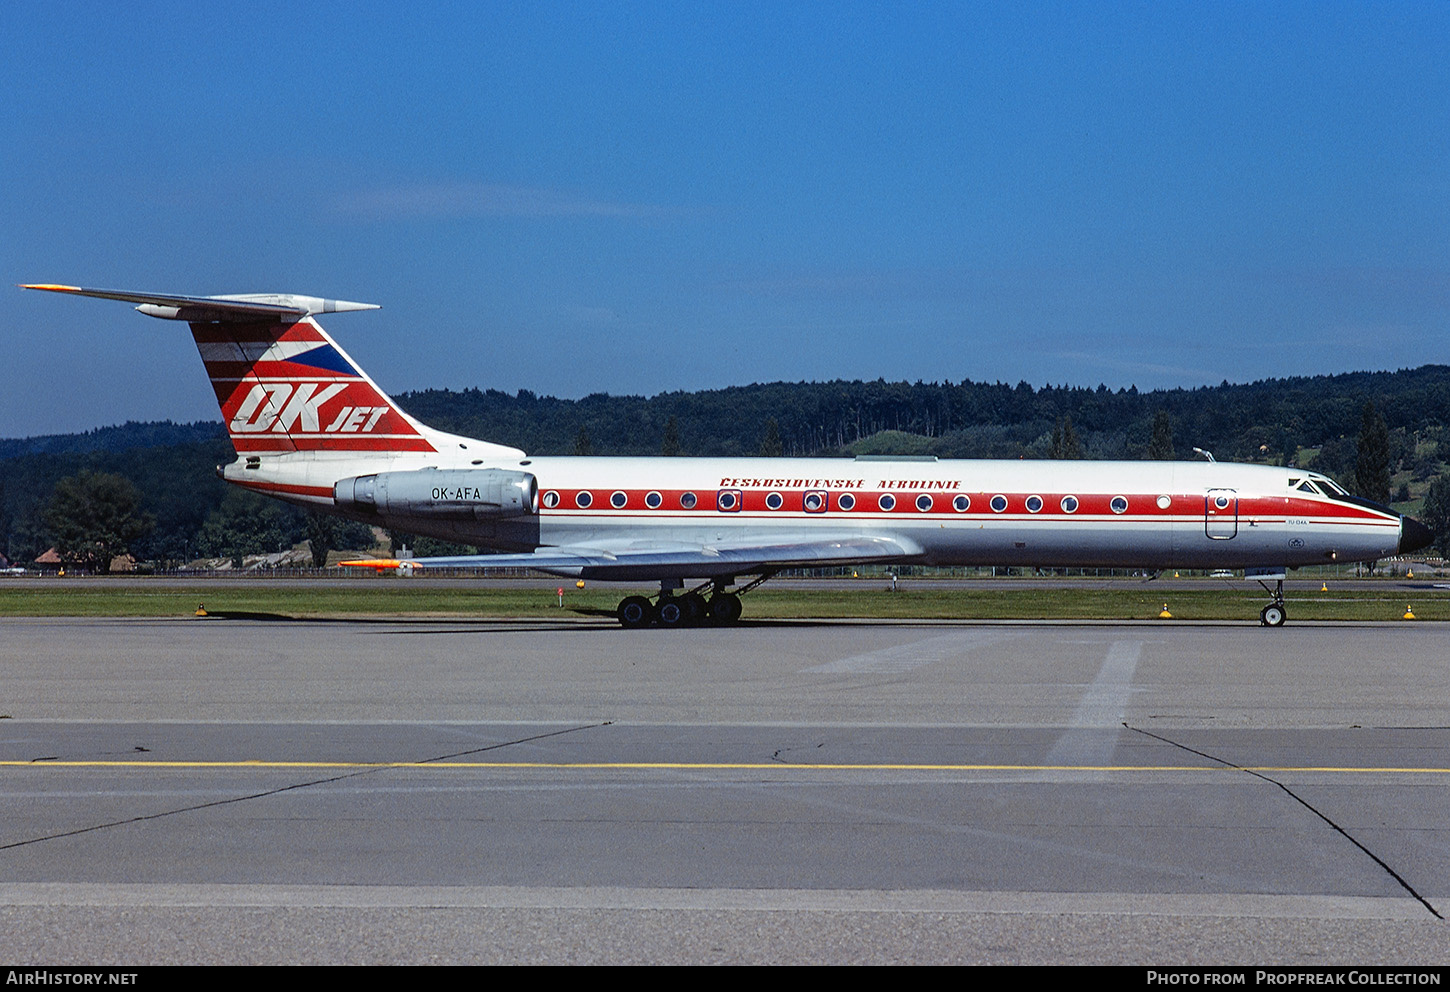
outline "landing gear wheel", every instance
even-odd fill
[[[1271,604],[1263,608],[1260,615],[1262,625],[1269,627],[1283,626],[1287,616],[1284,606],[1276,604]]]
[[[732,593],[719,593],[712,597],[709,603],[709,613],[712,621],[722,624],[730,624],[736,622],[742,614],[742,607],[739,597]]]
[[[622,600],[618,606],[616,615],[621,625],[626,628],[633,629],[648,626],[655,618],[654,608],[646,598],[641,596],[630,596]]]
[[[701,623],[708,617],[708,605],[705,599],[701,594],[693,592],[679,597],[679,602],[685,611],[687,624],[693,625]]]
[[[672,597],[661,597],[656,609],[657,617],[659,624],[664,627],[681,627],[687,622],[688,614],[680,598]]]

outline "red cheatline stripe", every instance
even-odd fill
[[[990,499],[998,493],[957,491],[931,494],[934,500],[931,510],[919,511],[914,501],[921,493],[915,490],[829,490],[827,511],[804,511],[803,494],[822,490],[773,490],[783,497],[782,506],[773,510],[765,503],[768,492],[763,490],[544,488],[546,508],[566,513],[728,512],[748,516],[793,516],[809,512],[812,517],[826,512],[833,516],[949,517],[971,519],[1094,519],[1203,523],[1208,520],[1230,526],[1235,522],[1285,525],[1286,518],[1304,518],[1314,524],[1398,526],[1398,521],[1360,506],[1315,503],[1286,510],[1282,498],[1241,498],[1238,513],[1206,516],[1201,495],[1175,495],[1168,509],[1156,506],[1157,494],[1076,494],[1080,508],[1072,514],[1061,510],[1061,499],[1068,493],[1005,493],[1009,508],[999,513],[989,511]],[[743,506],[733,511],[719,511],[716,504],[718,492],[729,491],[740,496]],[[1112,513],[1110,502],[1117,495],[1123,495],[1129,501],[1129,512]],[[1039,495],[1045,503],[1036,514],[1023,508],[1028,495]],[[838,507],[838,496],[849,492],[857,501],[852,511]],[[952,505],[952,497],[969,496],[972,508],[958,512]],[[697,504],[688,510],[680,505],[680,498],[686,491],[696,494]],[[574,501],[581,492],[589,492],[593,505],[581,510]],[[897,500],[892,510],[879,509],[880,496],[891,494]],[[644,502],[650,492],[659,492],[661,505],[652,509]],[[624,507],[614,507],[609,500],[618,491],[627,496]],[[547,498],[553,492],[559,495],[555,507],[547,507]]]
[[[254,480],[237,480],[237,484],[245,487],[272,492],[281,492],[302,495],[332,497],[334,490],[330,487],[321,487],[269,482]]]

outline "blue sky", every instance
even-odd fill
[[[193,3],[60,4],[11,0],[0,20],[0,265],[7,280],[200,294],[283,291],[378,303],[385,309],[323,322],[387,390],[473,386],[575,397],[840,377],[1164,387],[1450,362],[1450,5],[1439,3],[866,4],[862,3],[540,3],[237,5],[232,13]],[[185,326],[141,317],[123,305],[8,290],[0,437],[71,431],[134,419],[214,419],[218,413]]]

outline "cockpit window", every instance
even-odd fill
[[[1296,487],[1298,491],[1308,492],[1309,493],[1320,494],[1320,492],[1311,481],[1305,480]]]
[[[1298,489],[1309,492],[1318,492],[1336,501],[1364,506],[1385,512],[1393,512],[1380,504],[1353,495],[1331,479],[1317,474],[1311,474],[1309,479],[1299,485]]]

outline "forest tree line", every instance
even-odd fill
[[[1401,510],[1438,512],[1439,501],[1450,504],[1446,483],[1430,491],[1444,469],[1441,441],[1450,416],[1450,366],[1426,366],[1411,370],[1269,380],[1246,384],[1157,391],[995,383],[824,382],[764,384],[650,397],[597,394],[575,400],[493,390],[429,390],[398,395],[401,407],[436,428],[515,446],[534,454],[731,456],[770,455],[821,457],[861,454],[930,454],[945,458],[1193,458],[1196,447],[1224,460],[1293,464],[1327,473],[1366,496],[1395,502]],[[366,536],[355,527],[229,487],[214,471],[235,457],[220,423],[129,424],[73,435],[0,440],[0,552],[16,563],[28,562],[58,542],[57,485],[79,476],[118,476],[131,485],[144,528],[126,541],[134,557],[166,567],[194,559],[280,551],[310,538],[317,547],[358,547]],[[1372,427],[1376,438],[1368,455],[1364,437]]]

